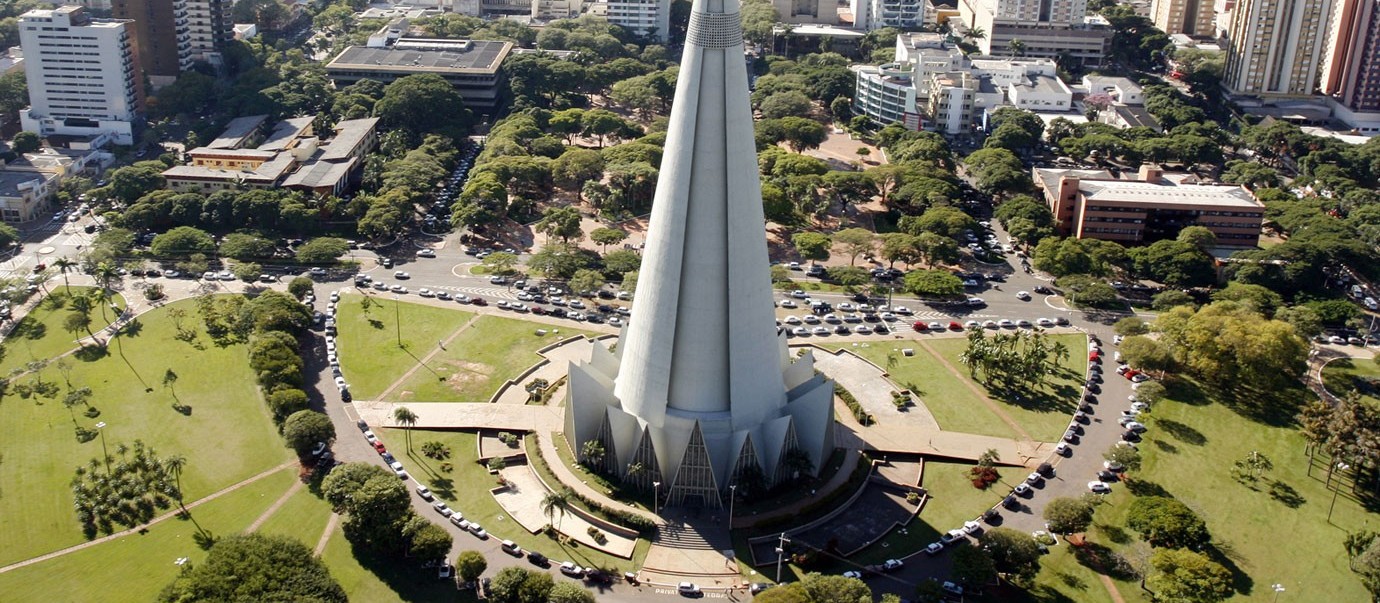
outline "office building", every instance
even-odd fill
[[[1192,174],[1168,173],[1147,164],[1131,179],[1120,179],[1104,170],[1034,168],[1032,176],[1055,217],[1056,228],[1064,235],[1115,241],[1124,244],[1144,244],[1177,237],[1179,231],[1188,226],[1204,226],[1213,232],[1221,247],[1254,247],[1258,241],[1265,208],[1248,189],[1239,185],[1200,184]]]
[[[1322,92],[1334,98],[1346,113],[1380,113],[1380,3],[1375,0],[1337,0],[1337,7],[1327,41],[1326,56],[1320,87]],[[1376,121],[1375,116],[1368,121]]]
[[[918,28],[926,23],[926,14],[927,2],[923,0],[850,0],[850,9],[852,13],[854,26],[869,31],[886,27],[909,28]]]
[[[116,18],[132,20],[130,27],[136,55],[144,73],[152,86],[156,88],[173,82],[181,72],[189,68],[192,64],[191,43],[189,30],[190,16],[187,6],[188,0],[113,0],[113,13]]]
[[[645,37],[654,42],[663,43],[667,41],[670,28],[669,23],[671,0],[607,0],[606,18],[612,24],[622,27],[635,35]]]
[[[142,107],[142,89],[127,20],[92,20],[83,7],[64,6],[50,10],[31,10],[20,17],[19,25],[30,103],[21,113],[23,128],[43,136],[56,134],[105,138],[121,145],[134,144],[133,128]]]
[[[188,16],[187,30],[191,58],[195,61],[203,61],[215,65],[221,64],[225,45],[234,38],[234,25],[230,16],[232,0],[185,0]]]
[[[1178,34],[1199,37],[1216,37],[1216,11],[1212,0],[1154,0],[1151,6],[1151,19],[1157,27],[1169,35]]]
[[[793,357],[776,326],[768,255],[738,0],[694,0],[647,237],[641,278],[636,289],[637,306],[614,351],[597,342],[588,361],[570,363],[564,434],[573,450],[582,450],[589,441],[603,446],[605,469],[664,496],[666,504],[720,508],[731,487],[748,479],[766,487],[800,474],[818,472],[833,448],[833,382],[815,372],[809,350]]]
[[[408,75],[430,73],[438,75],[453,85],[463,98],[466,107],[478,113],[493,113],[501,104],[502,84],[501,65],[513,49],[513,43],[501,41],[413,38],[402,37],[404,30],[398,36],[374,35],[366,46],[350,46],[326,65],[326,71],[337,87],[344,87],[365,78],[386,84]]]
[[[1108,55],[1111,31],[1102,18],[1087,16],[1086,0],[958,0],[962,22],[969,29],[980,29],[987,35],[974,41],[984,55],[1009,55],[1013,41],[1019,40],[1022,56],[1053,59],[1065,56],[1089,66],[1102,64]]]
[[[1267,97],[1301,97],[1313,94],[1318,88],[1334,0],[1239,0],[1235,6],[1230,29],[1223,84],[1233,94]]]

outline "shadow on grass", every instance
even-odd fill
[[[394,553],[384,553],[373,551],[351,544],[351,553],[360,566],[373,574],[403,601],[438,601],[475,600],[472,591],[458,591],[456,582],[452,580],[438,579],[436,568],[422,568],[420,560],[403,558]]]
[[[1155,440],[1152,442],[1158,450],[1171,454],[1177,454],[1179,450],[1178,447],[1170,443],[1160,440]]]
[[[1294,488],[1288,484],[1277,480],[1270,480],[1269,492],[1269,496],[1273,499],[1282,503],[1290,508],[1297,508],[1306,502],[1306,499]]]
[[[44,338],[47,333],[47,325],[27,317],[20,321],[11,332],[10,336],[31,340],[38,340]]]
[[[1154,422],[1157,427],[1161,428],[1171,436],[1180,441],[1187,444],[1199,446],[1206,444],[1207,440],[1206,436],[1194,428],[1188,425],[1177,421],[1166,419],[1159,419]]]
[[[137,318],[131,320],[119,329],[121,336],[132,337],[136,337],[142,334],[144,327],[143,323]]]
[[[1096,524],[1095,528],[1100,536],[1104,537],[1116,544],[1126,544],[1132,541],[1132,536],[1121,527],[1112,525]]]
[[[1233,586],[1236,592],[1243,595],[1250,595],[1254,586],[1254,580],[1238,566],[1236,560],[1241,557],[1230,543],[1220,542],[1208,547],[1203,553],[1214,561],[1220,564],[1231,573]]]
[[[94,362],[102,359],[110,355],[109,349],[96,345],[83,345],[73,353],[73,357],[84,362]]]
[[[1123,482],[1129,492],[1136,496],[1156,496],[1170,498],[1174,498],[1172,494],[1162,486],[1155,482],[1133,478],[1128,478]]]
[[[1080,564],[1098,573],[1106,575],[1114,579],[1128,581],[1137,578],[1137,574],[1129,562],[1123,557],[1105,545],[1093,542],[1086,542],[1082,545],[1073,548],[1075,558]]]

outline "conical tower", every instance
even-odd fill
[[[622,475],[636,459],[654,458],[655,468],[636,460],[644,472],[655,471],[670,503],[720,505],[719,495],[749,466],[771,482],[782,478],[785,455],[804,455],[818,469],[832,445],[832,383],[814,374],[810,355],[791,362],[783,335],[776,333],[760,186],[738,0],[694,0],[632,314],[615,356],[599,347],[589,362],[571,365],[566,437],[577,452],[589,440],[601,441],[613,469]]]

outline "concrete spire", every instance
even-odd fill
[[[776,330],[758,168],[738,0],[694,0],[632,314],[619,345],[617,361],[601,360],[598,350],[589,364],[572,366],[567,435],[576,451],[591,438],[604,444],[611,469],[623,473],[634,457],[645,461],[648,443],[672,505],[698,496],[707,504],[718,505],[718,495],[747,464],[768,480],[774,480],[787,450],[803,450],[818,467],[825,456],[832,416],[832,384],[813,375],[809,356],[792,363]]]

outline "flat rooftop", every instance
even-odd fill
[[[447,44],[434,46],[435,50],[420,45],[410,44],[406,47],[374,48],[363,46],[350,46],[327,65],[327,69],[376,71],[390,71],[412,73],[428,72],[437,73],[495,73],[513,46],[509,41],[468,40],[468,47],[457,44],[458,40],[438,40]]]
[[[41,183],[50,178],[54,177],[52,174],[43,172],[18,172],[0,171],[0,197],[18,197],[23,196],[24,192],[19,190],[20,185],[31,182]]]
[[[281,120],[276,124],[271,134],[256,149],[262,151],[276,151],[286,149],[290,143],[310,127],[316,117],[311,116],[303,116]]]
[[[344,120],[336,124],[335,135],[327,144],[323,145],[320,159],[324,161],[333,161],[351,158],[350,154],[375,128],[379,120],[378,118],[365,118],[353,120]]]
[[[252,134],[270,117],[264,114],[236,118],[227,123],[220,136],[207,144],[204,148],[219,149],[232,149],[241,146],[246,138]]]
[[[1131,106],[1118,104],[1113,107],[1118,116],[1131,127],[1146,127],[1157,130],[1160,128],[1160,124],[1156,118],[1147,110],[1139,106]]]
[[[1157,205],[1204,206],[1216,206],[1263,210],[1263,206],[1246,188],[1236,185],[1214,185],[1155,183],[1115,180],[1081,180],[1079,184],[1079,190],[1087,201],[1108,202],[1127,202]]]

